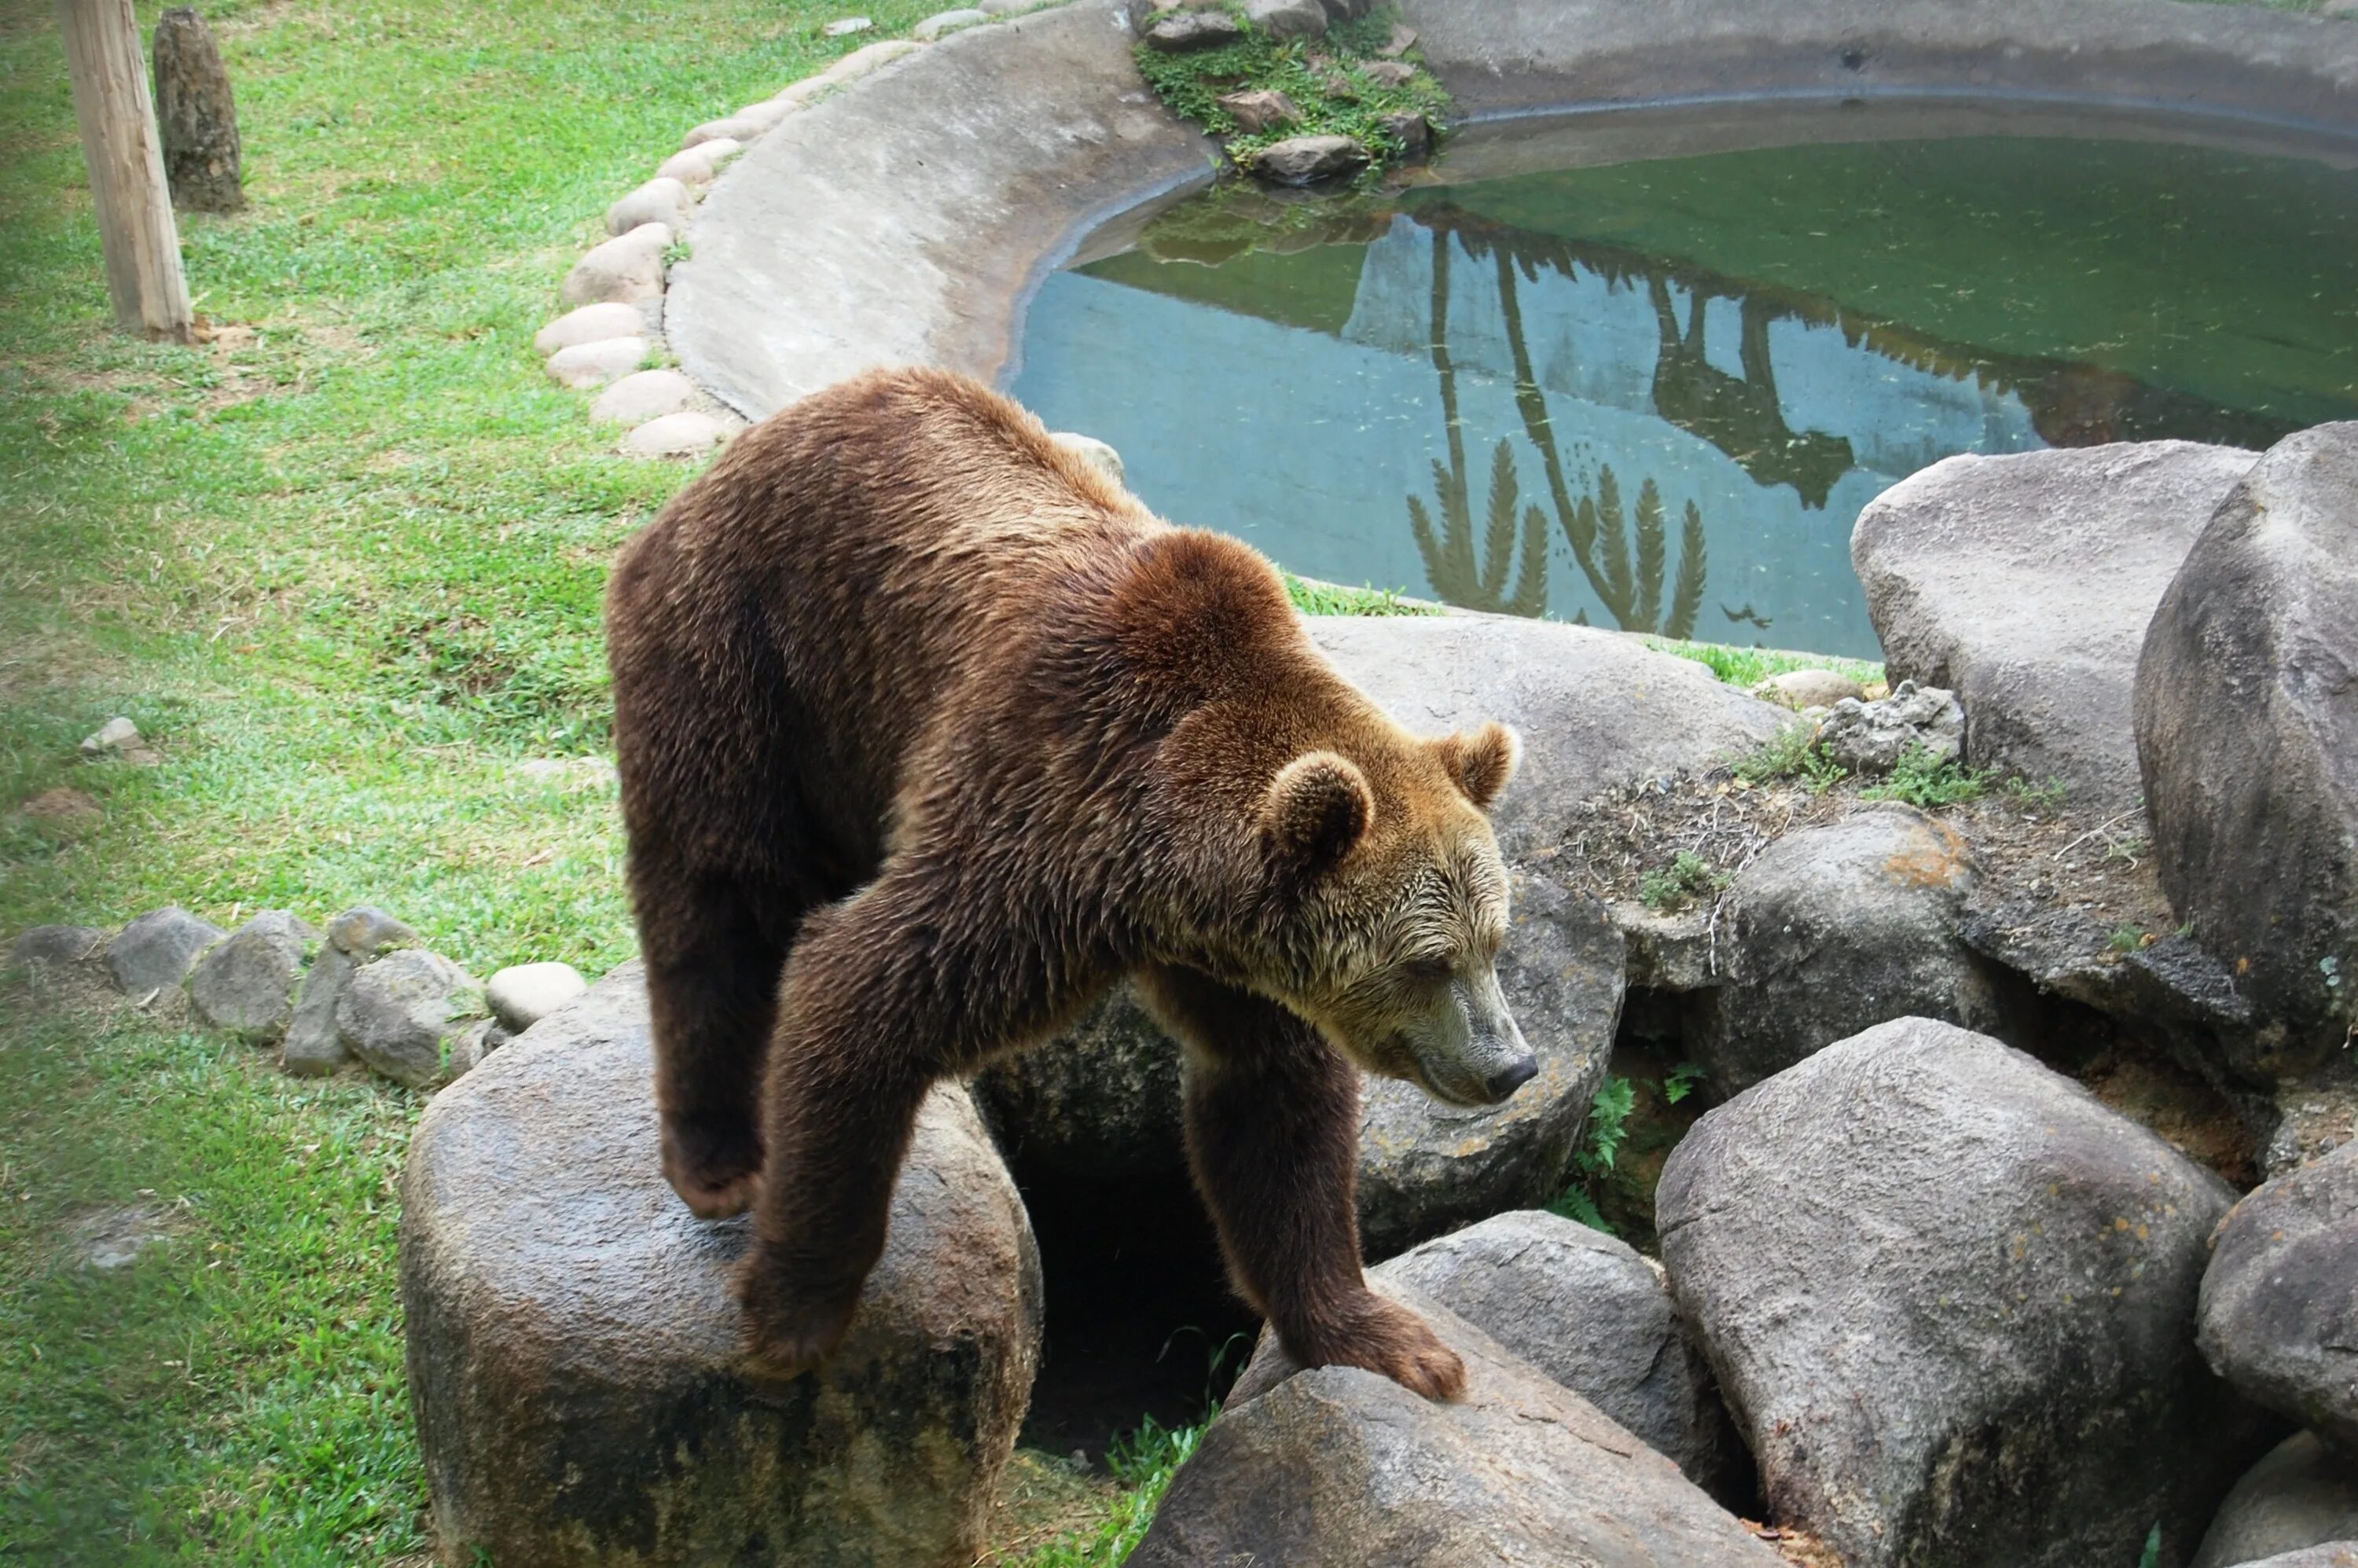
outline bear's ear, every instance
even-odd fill
[[[1259,813],[1263,843],[1275,862],[1300,873],[1315,874],[1339,862],[1363,838],[1373,822],[1374,801],[1365,776],[1354,763],[1333,752],[1313,751],[1296,757],[1281,770],[1265,793]]]
[[[1476,807],[1487,810],[1509,782],[1520,761],[1521,746],[1515,730],[1493,720],[1474,730],[1456,733],[1433,742],[1443,765],[1462,792]]]

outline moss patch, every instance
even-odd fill
[[[1418,114],[1437,132],[1450,100],[1412,46],[1400,59],[1415,71],[1406,82],[1390,86],[1368,72],[1392,38],[1399,17],[1388,7],[1357,20],[1336,24],[1321,38],[1274,38],[1230,7],[1243,36],[1219,47],[1174,54],[1141,42],[1135,50],[1141,73],[1167,107],[1221,139],[1230,163],[1244,168],[1260,149],[1292,137],[1320,135],[1348,135],[1368,149],[1371,173],[1400,160],[1409,150],[1401,137],[1384,124],[1387,115]],[[1299,119],[1283,125],[1249,133],[1218,101],[1224,96],[1257,88],[1282,92],[1299,110]]]

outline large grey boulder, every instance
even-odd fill
[[[2358,1539],[2358,1464],[2329,1448],[2312,1433],[2301,1432],[2286,1440],[2239,1479],[2219,1509],[2190,1568],[2228,1568],[2322,1544]]]
[[[1598,1568],[1776,1568],[1781,1560],[1664,1459],[1568,1389],[1522,1363],[1489,1336],[1436,1303],[1394,1284],[1382,1292],[1413,1308],[1465,1359],[1469,1383],[1461,1401],[1430,1402],[1379,1375],[1349,1367],[1295,1371],[1268,1333],[1229,1403],[1174,1480],[1130,1568],[1227,1568],[1246,1563],[1306,1568],[1457,1568],[1471,1563]]]
[[[462,1033],[471,1018],[462,999],[475,988],[472,979],[453,962],[428,950],[413,948],[397,951],[362,967],[340,989],[334,1009],[338,1033],[351,1053],[373,1070],[411,1087],[422,1087],[435,1081],[444,1071],[445,1042]]]
[[[944,1087],[926,1101],[892,1210],[887,1243],[844,1346],[817,1371],[784,1385],[756,1385],[737,1375],[740,1316],[728,1281],[750,1237],[747,1221],[698,1222],[661,1178],[644,971],[633,962],[485,1060],[434,1100],[420,1120],[404,1170],[400,1264],[410,1381],[438,1538],[452,1562],[484,1556],[506,1568],[743,1563],[964,1568],[974,1560],[997,1481],[1023,1414],[1038,1353],[1042,1292],[1037,1257],[1022,1204],[961,1091]]]
[[[1909,806],[1888,804],[1861,810],[1834,823],[1789,833],[1758,855],[1730,884],[1720,910],[1716,982],[1693,993],[1687,1009],[1686,1050],[1708,1070],[1714,1089],[1731,1094],[1782,1070],[1832,1043],[1898,1016],[1931,1017],[1990,1032],[2002,1023],[2001,1000],[1989,968],[1957,935],[1962,910],[1977,877],[1969,849],[1956,829]]]
[[[2250,451],[2174,440],[1945,459],[1889,488],[1860,513],[1851,551],[1891,678],[1954,689],[1965,710],[1965,757],[1972,765],[2066,782],[2071,801],[2108,812],[2134,806],[2141,790],[2131,709],[2136,662],[2154,609],[2216,504],[2257,458]]]
[[[2358,1568],[2358,1538],[2297,1550],[2244,1564],[2242,1568]]]
[[[294,1012],[293,993],[308,955],[320,945],[321,933],[287,910],[264,911],[214,946],[199,960],[186,981],[191,1010],[203,1022],[256,1044],[273,1044],[286,1033]]]
[[[1928,1563],[2058,1568],[2137,1562],[2149,1529],[2162,1522],[2164,1564],[2182,1563],[2216,1500],[2268,1440],[2266,1424],[2211,1374],[2193,1346],[2195,1303],[2211,1229],[2233,1199],[2225,1184],[2071,1081],[1996,1041],[1941,1022],[1901,1018],[1831,1046],[1706,1114],[1669,1158],[1656,1197],[1663,1258],[1673,1291],[1703,1336],[1725,1396],[1754,1454],[1772,1517],[1821,1537],[1852,1568]]]
[[[1471,1109],[1442,1106],[1412,1084],[1364,1079],[1357,1203],[1364,1250],[1376,1259],[1501,1210],[1539,1206],[1555,1196],[1606,1067],[1623,993],[1622,940],[1600,905],[1520,871],[1511,877],[1511,933],[1498,967],[1503,992],[1539,1064],[1539,1072],[1501,1106]],[[1115,992],[1063,1036],[979,1076],[974,1087],[1002,1149],[1031,1180],[1077,1184],[1161,1171],[1184,1180],[1179,1050],[1125,988]]]
[[[2263,1066],[2282,1073],[2311,1067],[2342,1045],[2358,1013],[2358,422],[2322,426],[2278,442],[2227,495],[2190,551],[2154,614],[2136,674],[2136,733],[2158,876],[2178,914],[2193,921],[2197,940],[2233,967],[2255,1001],[2282,1027],[2278,1047]]]
[[[1580,1395],[1707,1490],[1722,1496],[1746,1480],[1748,1465],[1713,1385],[1707,1361],[1681,1324],[1660,1268],[1621,1240],[1543,1210],[1509,1212],[1423,1244],[1369,1271],[1370,1280],[1402,1286],[1447,1308],[1537,1370]]]
[[[2201,1297],[2201,1345],[2212,1366],[2242,1392],[2312,1427],[2353,1455],[2358,1455],[2358,1143],[2351,1143],[2260,1186],[2242,1200],[2220,1228]]]
[[[175,905],[151,912],[129,923],[107,946],[105,962],[117,988],[136,1001],[182,982],[200,955],[226,935],[222,929]]]
[[[1498,838],[1510,855],[1552,847],[1579,805],[1606,789],[1696,770],[1752,752],[1775,736],[1788,714],[1713,677],[1706,666],[1648,648],[1636,638],[1595,629],[1503,616],[1452,615],[1433,617],[1313,617],[1306,622],[1312,638],[1338,668],[1408,729],[1439,735],[1494,719],[1516,728],[1524,744],[1520,767],[1492,813]]]

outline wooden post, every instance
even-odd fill
[[[243,207],[241,146],[230,80],[208,26],[194,9],[179,6],[164,12],[155,30],[153,49],[155,100],[166,172],[174,205],[185,210],[233,213]]]
[[[79,126],[94,200],[115,319],[121,330],[183,342],[193,338],[193,314],[183,273],[132,0],[57,0]]]

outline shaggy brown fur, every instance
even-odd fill
[[[1502,1095],[1406,1043],[1404,1015],[1432,1007],[1453,966],[1487,968],[1504,934],[1503,871],[1481,812],[1514,765],[1513,737],[1498,726],[1438,742],[1408,736],[1339,676],[1309,644],[1273,568],[1240,543],[1163,524],[1005,399],[946,373],[871,373],[807,399],[745,434],[622,553],[610,589],[609,624],[630,875],[654,1011],[665,1174],[697,1214],[715,1217],[757,1202],[757,1241],[738,1279],[754,1370],[792,1376],[837,1346],[883,1241],[890,1195],[927,1086],[1048,1035],[1120,976],[1132,973],[1187,1051],[1186,1128],[1194,1165],[1238,1284],[1302,1363],[1364,1366],[1434,1397],[1461,1388],[1462,1366],[1417,1318],[1364,1287],[1354,1209],[1357,1078],[1334,1048],[1461,1100]]]

